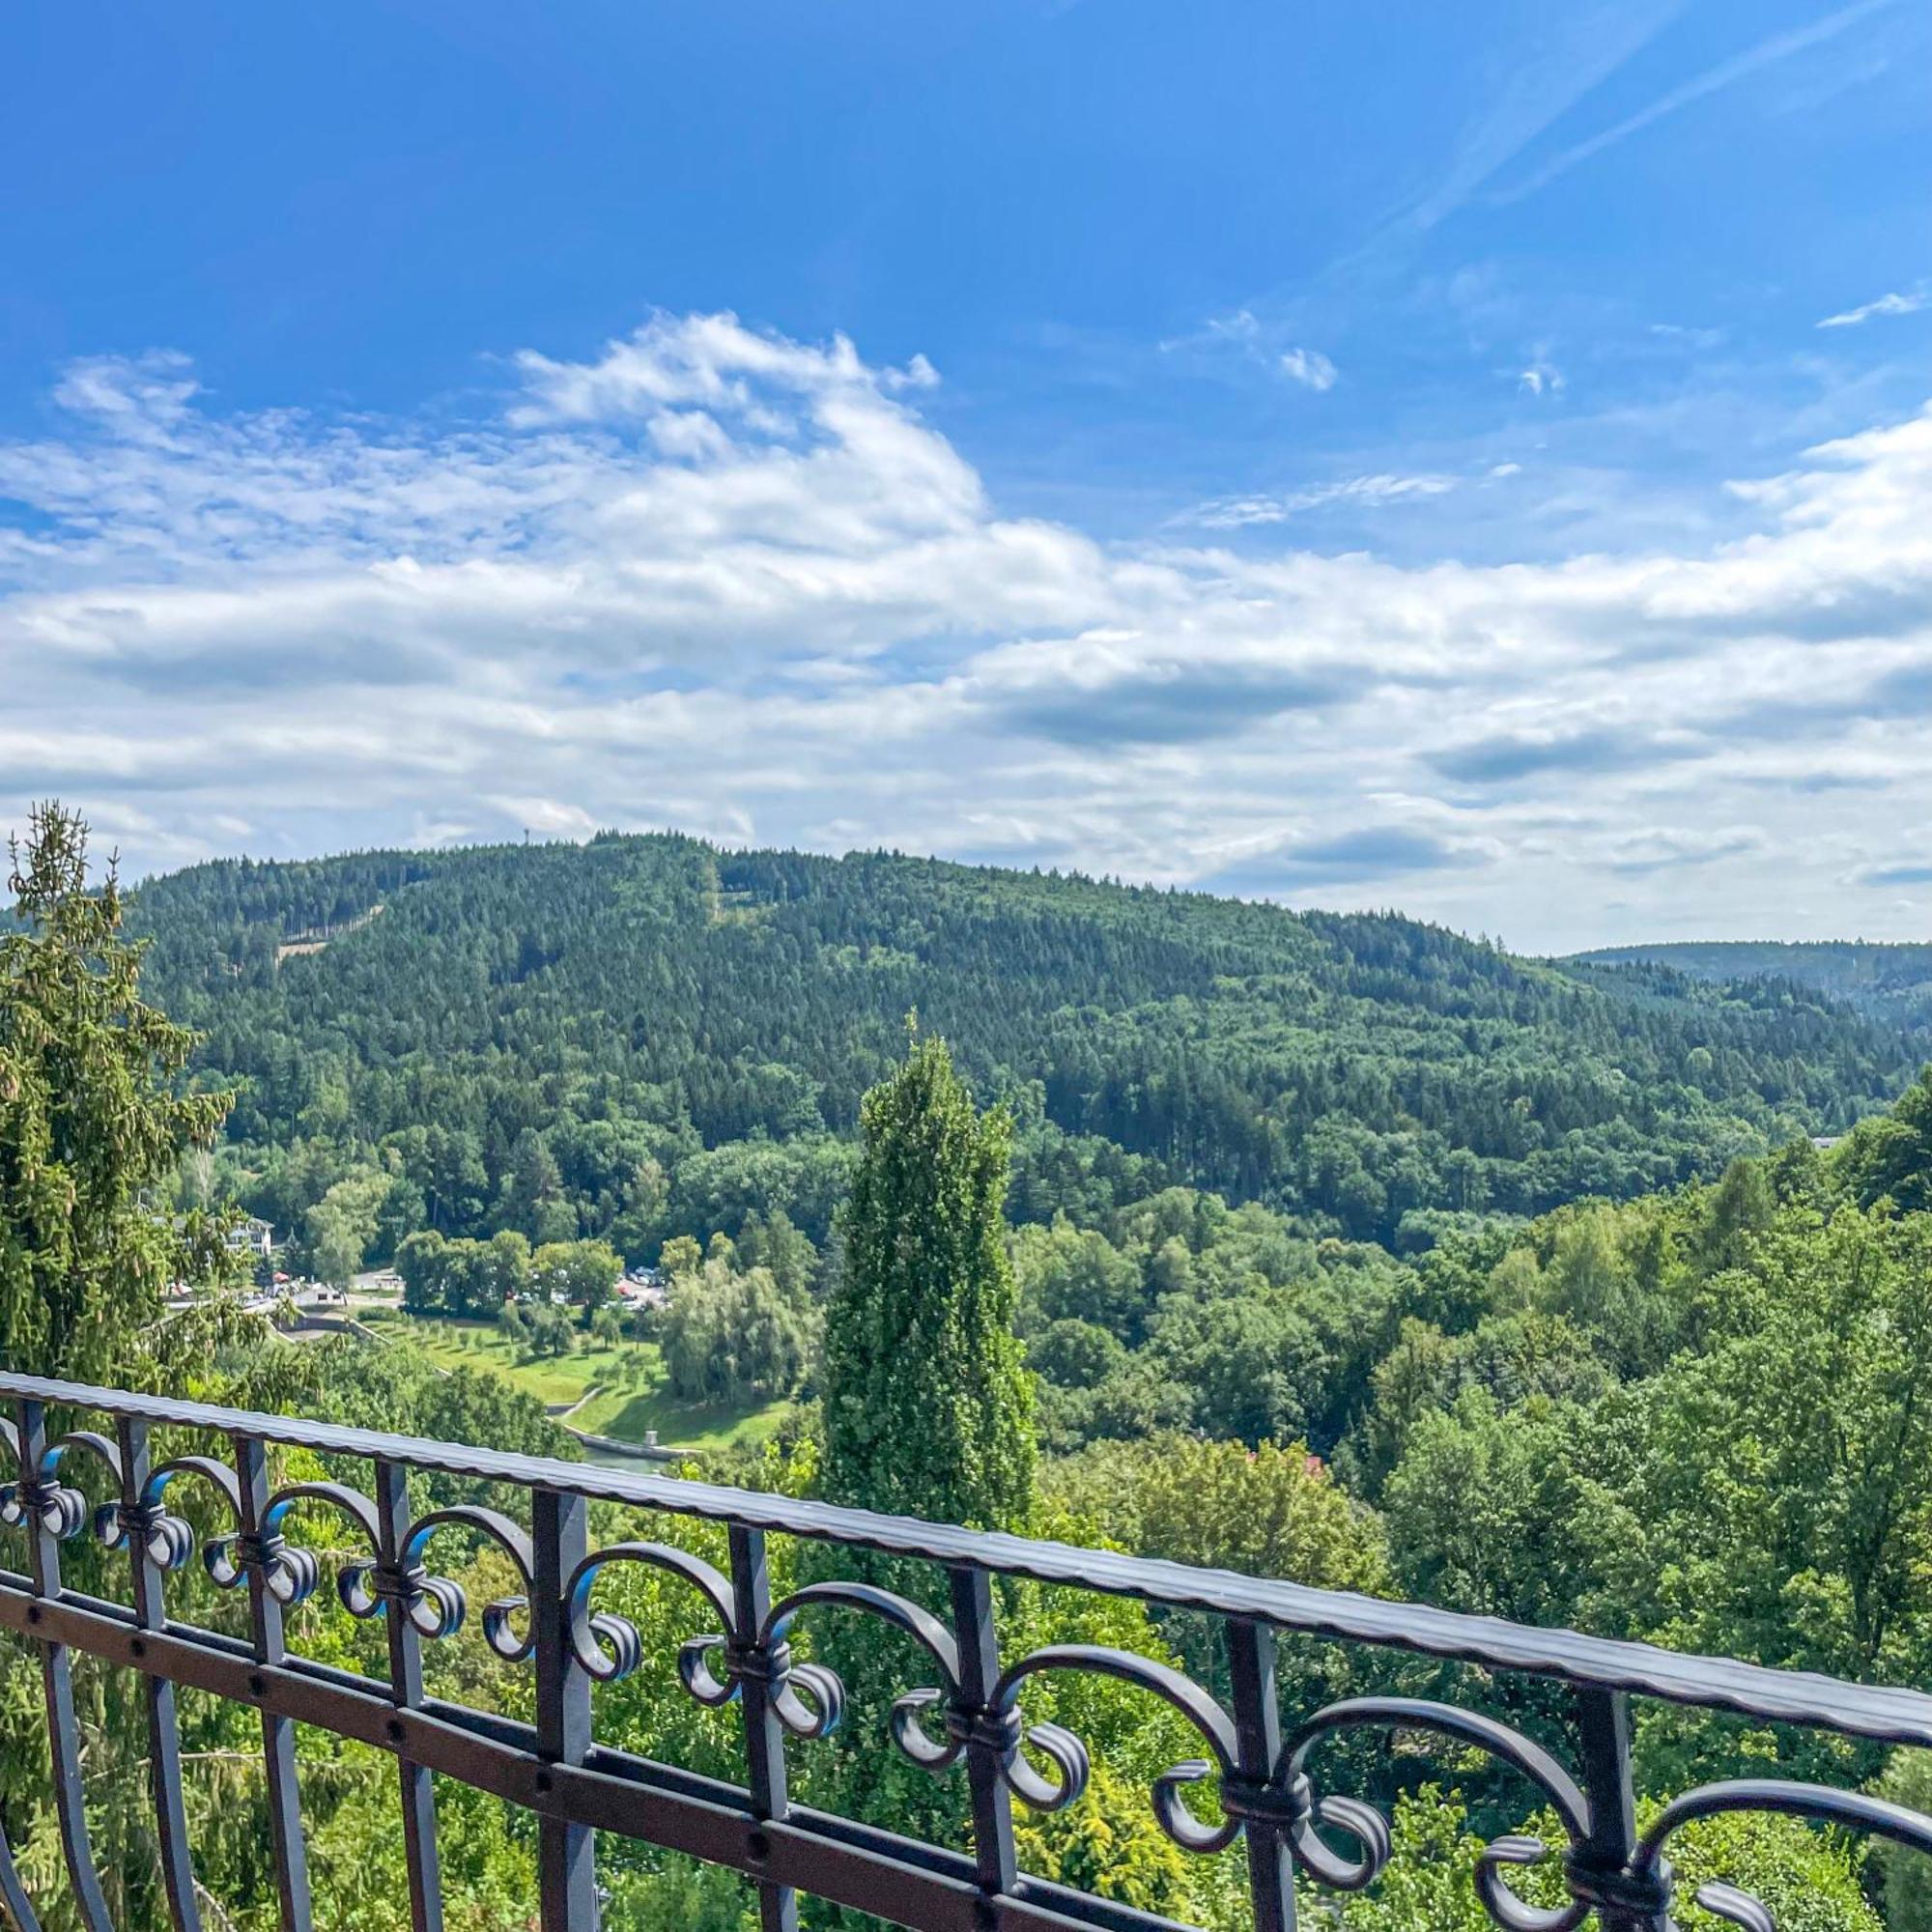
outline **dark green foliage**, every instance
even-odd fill
[[[1304,1225],[1253,1204],[1233,1208],[1217,1195],[1172,1187],[1102,1217],[1098,1227],[1080,1229],[1066,1219],[1017,1231],[1012,1243],[1020,1286],[1020,1325],[1033,1366],[1047,1379],[1041,1417],[1048,1447],[1065,1451],[1095,1438],[1131,1438],[1158,1429],[1192,1428],[1211,1436],[1281,1442],[1303,1436],[1325,1456],[1341,1440],[1365,1400],[1370,1371],[1416,1292],[1410,1271],[1378,1248],[1311,1236]]]
[[[721,1254],[675,1279],[659,1328],[666,1371],[674,1395],[696,1404],[783,1399],[796,1393],[807,1373],[816,1344],[816,1312],[799,1293],[786,1293],[768,1266],[737,1267],[734,1259]]]
[[[192,1036],[142,997],[142,950],[122,937],[122,898],[111,873],[99,891],[88,889],[86,829],[77,817],[51,805],[35,810],[25,845],[13,847],[14,929],[0,935],[0,1355],[10,1369],[99,1381],[133,1372],[131,1339],[158,1319],[171,1281],[219,1279],[224,1270],[220,1242],[199,1215],[177,1227],[155,1204],[187,1153],[213,1141],[227,1105],[225,1096],[179,1092],[176,1083],[194,1045]]]
[[[978,1115],[943,1041],[917,1041],[902,1065],[865,1098],[860,1157],[840,1224],[844,1264],[826,1310],[824,1492],[835,1501],[981,1527],[1022,1529],[1033,1516],[1033,1394],[1013,1330],[1017,1293],[1002,1229],[1010,1124],[1001,1112]]]
[[[676,1232],[703,1236],[777,1206],[818,1245],[843,1192],[860,1095],[892,1067],[898,1018],[914,1006],[950,1040],[964,1071],[1016,1112],[1015,1217],[1091,1219],[1171,1179],[1327,1219],[1351,1237],[1425,1246],[1446,1215],[1540,1212],[1584,1193],[1628,1196],[1710,1172],[1792,1131],[1838,1128],[1895,1091],[1912,1065],[1898,1033],[1792,989],[1712,989],[1662,968],[1556,970],[1394,916],[1296,915],[1272,906],[871,854],[725,853],[683,838],[612,838],[568,846],[368,855],[298,865],[212,864],[144,886],[134,915],[156,938],[152,968],[171,1011],[210,1032],[201,1063],[241,1088],[230,1134],[245,1157],[246,1203],[287,1230],[357,1164],[380,1160],[407,1182],[423,1223],[450,1236],[605,1236],[637,1261]],[[276,954],[302,934],[322,951]]]
[[[1887,1198],[1900,1208],[1917,1211],[1932,1209],[1932,1067],[1927,1067],[1889,1113],[1862,1122],[1834,1152],[1833,1163],[1841,1181],[1861,1204],[1869,1206]]]
[[[1804,998],[1821,993],[1892,1022],[1922,1031],[1932,1027],[1932,944],[1855,942],[1683,942],[1603,949],[1577,955],[1575,964],[1639,967],[1659,965],[1714,983],[1757,980],[1771,982],[1772,994]]]

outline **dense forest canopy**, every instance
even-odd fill
[[[1693,1178],[1803,1132],[1833,1132],[1895,1095],[1918,1058],[1908,1032],[1779,980],[1712,985],[1659,965],[1548,965],[1394,915],[1328,915],[1051,874],[968,867],[893,855],[724,851],[683,837],[605,837],[588,843],[364,854],[307,863],[216,862],[151,882],[133,896],[131,926],[152,937],[148,980],[170,1011],[207,1035],[199,1068],[240,1093],[228,1128],[234,1178],[246,1203],[297,1236],[328,1190],[362,1175],[366,1255],[383,1260],[413,1227],[474,1239],[515,1226],[535,1241],[598,1237],[645,1262],[668,1236],[708,1234],[777,1207],[821,1241],[846,1177],[860,1096],[894,1065],[908,1010],[948,1040],[977,1093],[1008,1101],[1019,1130],[1013,1218],[1083,1217],[1179,1182],[1307,1217],[1312,1228],[1416,1252],[1460,1216],[1541,1212],[1588,1193],[1622,1198]]]
[[[1705,981],[1722,982],[1747,979],[1781,979],[1895,1023],[1919,1028],[1932,1024],[1932,945],[1848,940],[1809,942],[1672,942],[1600,949],[1577,956],[1574,963],[1660,964]]]
[[[621,1339],[610,1293],[619,1253],[656,1257],[669,1291],[634,1334],[699,1395],[767,1400],[781,1419],[763,1448],[723,1452],[706,1473],[790,1492],[923,1507],[1173,1558],[1895,1684],[1932,1675],[1932,1070],[1910,1077],[1916,1037],[1776,979],[1708,987],[1655,962],[1551,968],[1393,918],[1347,919],[895,859],[729,855],[682,839],[605,839],[590,846],[202,868],[143,890],[149,994],[209,1030],[197,1076],[242,1094],[220,1154],[171,1138],[122,1178],[144,1193],[185,1150],[184,1190],[275,1207],[312,1266],[394,1258],[415,1306],[509,1321],[537,1352]],[[295,1350],[220,1296],[164,1321],[146,1372],[163,1385],[470,1440],[568,1449],[571,1438],[503,1379],[348,1338]],[[1232,1866],[1179,1856],[1119,1773],[1184,1750],[1156,1699],[1039,1688],[1029,1716],[1074,1719],[1097,1766],[1088,1801],[1022,1830],[1026,1867],[1225,1932],[1246,1923]],[[1350,1782],[1394,1812],[1400,1867],[1363,1898],[1322,1901],[1344,1932],[1415,1923],[1477,1932],[1473,1836],[1533,1827],[1520,1783],[1491,1763],[1393,1750],[1349,1760]],[[1791,1820],[1738,1815],[1682,1840],[1684,1871],[1744,1882],[1803,1932],[1929,1932],[1932,1898],[1922,1864]],[[1700,1778],[1776,1773],[1928,1804],[1932,1754],[1644,1702],[1633,1737],[1640,1816]],[[399,1881],[380,1786],[335,1739],[302,1746],[320,1894],[348,1932],[386,1926]],[[77,903],[69,867],[65,912],[0,958],[10,1038],[51,1067],[77,1023],[29,1024],[70,983],[134,996],[141,961],[113,934],[114,899]],[[1225,1695],[1226,1656],[1189,1617],[1051,1592],[1007,1606],[1013,1645],[1106,1643],[1173,1662]],[[746,1900],[613,1839],[600,1868],[613,1927],[744,1932]],[[527,1923],[528,1846],[482,1805],[444,1816],[452,1910],[497,1932]],[[1456,1664],[1312,1642],[1283,1651],[1284,1709],[1387,1692],[1465,1698]],[[799,1766],[802,1800],[946,1835],[956,1797],[851,1745]],[[640,1674],[603,1702],[600,1733],[728,1778],[738,1741],[667,1681]],[[996,1496],[904,1497],[905,1430],[951,1397],[1014,1453],[937,1461],[1009,1474]],[[259,1803],[197,1768],[198,1839],[222,1890],[265,1925]],[[1562,1750],[1569,1705],[1553,1686],[1502,1675],[1469,1700]],[[620,1603],[653,1659],[674,1655],[690,1607],[634,1577]],[[981,1378],[928,1347],[923,1381],[894,1362],[895,1338],[949,1306]],[[195,1766],[225,1764],[250,1714],[207,1700],[187,1740]],[[377,1635],[302,1611],[303,1653],[347,1664]],[[131,1706],[102,1724],[98,1758],[125,1774],[144,1747]],[[111,1864],[132,1923],[159,1922],[138,1858]],[[133,1083],[150,1108],[183,1105],[162,1054]],[[456,1650],[437,1647],[438,1685],[487,1700]],[[983,1112],[939,1042],[903,1025],[911,1005],[952,1036]],[[33,1759],[37,1719],[0,1728],[8,1763]],[[502,1585],[483,1548],[459,1573],[482,1598]],[[81,1089],[112,1101],[128,1082],[104,1062]],[[1525,1875],[1539,1904],[1561,1902],[1549,1861]],[[775,1591],[818,1574],[781,1549]],[[665,1532],[718,1556],[708,1524]],[[869,1663],[827,1650],[862,1691]]]

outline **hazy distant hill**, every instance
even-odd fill
[[[1345,916],[891,855],[726,851],[666,835],[600,838],[588,844],[360,854],[302,864],[208,864],[141,887],[133,916],[155,937],[151,982],[171,1008],[210,1035],[203,1065],[242,1087],[231,1131],[254,1152],[300,1144],[311,1189],[353,1155],[418,1175],[437,1226],[484,1232],[534,1188],[558,1201],[562,1224],[637,1240],[640,1163],[671,1177],[665,1225],[704,1217],[697,1189],[786,1192],[787,1212],[822,1227],[863,1092],[900,1052],[907,1010],[950,1038],[981,1093],[1009,1096],[1022,1127],[1018,1208],[1031,1213],[1179,1179],[1323,1217],[1350,1235],[1394,1239],[1417,1212],[1489,1207],[1533,1212],[1588,1191],[1626,1195],[1667,1184],[1792,1132],[1833,1130],[1891,1098],[1917,1065],[1902,1033],[1784,980],[1719,989],[1665,966],[1533,962],[1395,915]]]
[[[1657,962],[1704,981],[1732,981],[1748,978],[1780,978],[1890,1022],[1917,1028],[1932,1025],[1932,944],[1833,941],[1830,942],[1685,942],[1601,949],[1576,956],[1578,960],[1615,963]]]

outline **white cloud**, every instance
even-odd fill
[[[1567,148],[1521,182],[1491,197],[1499,204],[1514,203],[1531,195],[1575,167],[1655,124],[1770,67],[1833,40],[1863,19],[1895,4],[1895,0],[1857,0],[1805,25],[1770,36],[1690,78],[1596,134]]]
[[[1535,396],[1560,393],[1566,386],[1563,372],[1540,353],[1529,364],[1520,371],[1517,379],[1520,389]]]
[[[1319,392],[1324,392],[1332,388],[1337,379],[1337,370],[1331,359],[1320,351],[1295,346],[1286,351],[1278,357],[1281,370],[1292,380]]]
[[[1629,60],[1683,11],[1684,0],[1619,0],[1619,4],[1583,6],[1554,11],[1526,47],[1514,50],[1491,101],[1461,132],[1441,177],[1406,214],[1406,225],[1426,230],[1446,218],[1511,159]]]
[[[1281,523],[1303,512],[1340,504],[1359,504],[1371,507],[1443,495],[1459,486],[1456,476],[1435,472],[1406,474],[1376,473],[1332,480],[1278,496],[1255,495],[1215,498],[1189,513],[1182,521],[1208,528],[1230,528]],[[1499,466],[1491,475],[1514,473],[1515,466]]]
[[[1903,316],[1919,312],[1932,304],[1932,292],[1921,287],[1909,293],[1891,292],[1857,307],[1822,318],[1815,326],[1820,329],[1857,327],[1874,318]]]
[[[1167,534],[1107,545],[1070,525],[1005,516],[969,462],[916,411],[930,370],[872,368],[850,343],[800,344],[719,317],[661,318],[584,361],[525,355],[505,408],[461,429],[214,409],[179,358],[96,359],[65,374],[57,433],[0,445],[0,497],[23,507],[0,554],[0,821],[50,791],[87,806],[138,867],[248,845],[267,854],[388,840],[677,824],[727,838],[920,847],[1373,904],[1399,894],[1417,912],[1553,946],[1681,923],[1687,873],[1706,930],[1773,930],[1797,903],[1850,930],[1891,917],[1857,880],[1932,803],[1932,411],[1826,444],[1734,490],[1750,529],[1736,540],[1491,567],[1280,549],[1251,554]],[[1207,506],[1208,528],[1276,523],[1328,501],[1429,509],[1452,475],[1377,472]]]
[[[1278,321],[1264,321],[1245,307],[1207,319],[1198,329],[1161,340],[1157,346],[1162,355],[1185,356],[1205,366],[1251,366],[1280,376],[1321,393],[1333,388],[1339,375],[1334,361],[1321,351],[1286,341],[1287,328]]]

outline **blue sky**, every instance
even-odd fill
[[[946,9],[898,5],[27,9],[13,24],[1,89],[0,517],[0,817],[49,789],[83,805],[136,871],[209,855],[674,824],[729,839],[904,846],[1347,905],[1390,904],[1534,948],[1653,935],[1923,936],[1932,894],[1908,830],[1932,818],[1932,15],[1910,0],[1302,9],[1065,0]]]

